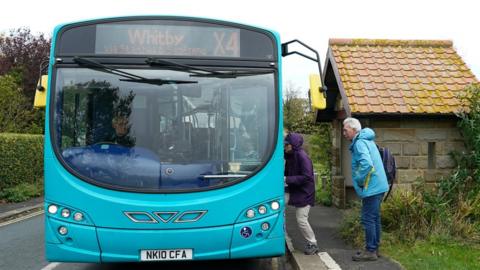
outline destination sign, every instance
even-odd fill
[[[184,56],[213,57],[231,57],[236,58],[240,57],[240,30],[235,28],[221,27],[176,25],[144,24],[100,24],[96,26],[95,43],[95,54],[136,55],[161,55]]]

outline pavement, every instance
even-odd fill
[[[382,255],[377,261],[365,262],[356,262],[352,261],[352,257],[358,250],[345,243],[340,237],[339,232],[343,215],[343,211],[334,207],[316,206],[311,208],[309,216],[309,221],[316,236],[318,245],[320,250],[318,255],[304,255],[303,251],[306,243],[299,230],[295,217],[295,207],[288,206],[286,210],[286,220],[287,234],[291,239],[291,243],[287,238],[288,255],[293,267],[297,270],[359,270],[363,269],[374,270],[403,270],[404,268],[397,262]]]
[[[370,262],[352,262],[351,257],[357,250],[344,242],[340,237],[338,233],[343,214],[342,210],[332,207],[316,206],[311,208],[309,219],[311,225],[315,233],[320,251],[318,255],[303,255],[303,248],[305,243],[296,223],[295,216],[295,207],[288,206],[286,210],[286,224],[288,237],[287,242],[287,256],[295,270],[359,270],[363,269],[374,270],[403,270],[400,264],[386,257],[382,256],[378,261]],[[34,212],[43,211],[43,196],[19,203],[0,203],[0,224],[11,220]]]
[[[24,202],[16,203],[0,203],[0,223],[2,223],[19,217],[24,216],[31,213],[41,211],[43,210],[43,197],[37,197]]]

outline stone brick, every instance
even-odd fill
[[[404,122],[403,120],[402,128],[416,128],[414,129],[421,128],[435,128],[436,126],[435,122],[431,121],[421,120],[405,120]]]
[[[426,182],[435,182],[437,181],[437,177],[436,170],[428,170],[424,172],[424,178]]]
[[[418,143],[406,143],[404,144],[403,145],[403,155],[406,156],[416,156],[419,154],[420,150],[420,144]]]
[[[465,146],[463,142],[458,142],[458,141],[456,142],[446,142],[445,145],[444,150],[443,148],[442,154],[447,155],[451,153],[452,152],[456,151],[460,152],[465,150]]]
[[[339,208],[344,208],[346,204],[344,178],[343,176],[333,176],[332,179],[333,184],[332,189],[332,201],[335,206]]]
[[[457,128],[453,128],[448,131],[448,139],[454,141],[464,141],[464,139],[460,132],[461,131]]]
[[[401,155],[402,145],[401,143],[389,143],[379,142],[377,143],[381,146],[387,147],[393,155]]]
[[[334,176],[332,177],[333,187],[334,187],[338,188],[343,189],[345,185],[344,180],[345,182],[345,177],[343,176]]]
[[[452,172],[452,170],[450,169],[437,169],[437,179],[440,180],[442,179],[440,178],[445,178],[450,176]]]
[[[410,163],[411,157],[400,156],[396,156],[395,158],[397,169],[409,169],[410,167]]]
[[[415,130],[413,129],[386,129],[385,131],[384,129],[383,140],[385,142],[399,142],[397,141],[403,142],[408,141],[406,142],[411,142],[415,141]]]
[[[374,128],[375,136],[375,140],[376,142],[381,141],[385,140],[384,139],[385,129],[378,128]]]
[[[401,121],[383,120],[372,120],[371,124],[374,129],[376,130],[382,128],[401,128],[402,124],[402,122]]]
[[[418,177],[423,177],[423,170],[403,170],[399,169],[398,171],[397,169],[398,179],[398,183],[400,183],[405,184],[414,182]]]
[[[436,120],[434,121],[430,121],[434,123],[436,128],[448,129],[455,128],[457,127],[457,123],[456,121],[448,120],[446,121]]]
[[[333,175],[337,175],[341,173],[340,170],[341,166],[340,155],[340,149],[336,147],[334,148],[332,148],[332,173]]]
[[[424,156],[420,156],[416,157],[412,157],[411,164],[412,169],[427,169],[428,167],[428,158]]]
[[[416,132],[416,138],[420,140],[427,141],[436,141],[445,140],[447,139],[447,135],[448,129],[417,129]]]
[[[332,203],[335,207],[340,208],[341,208],[339,204],[340,204],[340,200],[338,198],[334,197],[332,197]]]
[[[450,169],[454,168],[456,164],[455,163],[453,159],[450,156],[446,155],[444,156],[440,156],[436,158],[436,168],[443,169]]]
[[[425,171],[424,176],[426,182],[429,183],[438,183],[442,180],[441,179],[446,177],[450,175],[451,171],[452,170],[446,169],[436,169],[432,170],[429,170]]]

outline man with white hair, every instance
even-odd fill
[[[346,118],[343,122],[343,134],[345,138],[351,141],[349,149],[352,155],[352,159],[351,163],[352,169],[352,180],[354,188],[358,196],[362,199],[361,220],[364,227],[365,235],[365,250],[357,253],[351,258],[355,261],[373,261],[378,259],[378,250],[380,241],[381,227],[380,208],[384,193],[388,191],[388,182],[379,151],[374,141],[375,137],[374,131],[369,128],[362,129],[359,120],[354,118]]]

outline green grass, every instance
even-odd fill
[[[39,181],[34,183],[22,183],[13,187],[9,188],[5,188],[4,190],[0,191],[0,200],[8,202],[20,202],[28,200],[28,199],[41,196],[43,193],[43,181]]]
[[[451,240],[432,239],[428,241],[417,241],[413,244],[397,243],[385,243],[382,247],[382,253],[396,260],[408,270],[420,269],[425,270],[447,270],[451,269],[460,270],[467,270],[480,269],[480,245],[469,244]]]

